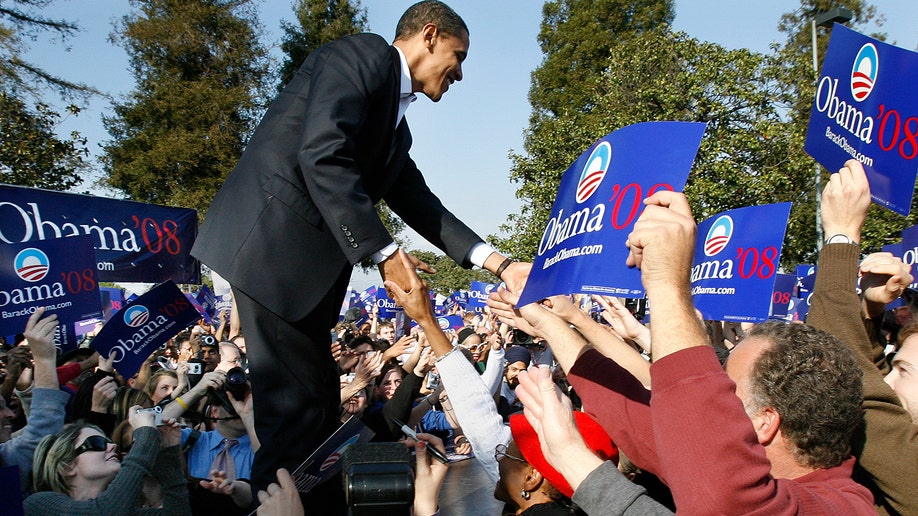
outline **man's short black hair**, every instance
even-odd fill
[[[446,34],[459,37],[469,34],[468,27],[459,15],[451,8],[442,2],[435,0],[424,0],[409,7],[402,16],[397,24],[395,40],[406,39],[420,32],[427,23],[434,23],[440,31]]]

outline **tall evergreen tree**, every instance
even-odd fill
[[[359,0],[297,0],[294,6],[294,11],[297,21],[297,26],[283,20],[282,27],[284,33],[281,48],[286,56],[281,67],[278,89],[282,89],[311,52],[322,45],[348,35],[364,32],[368,29],[366,11],[360,4]]]
[[[123,18],[113,37],[126,48],[137,85],[124,101],[114,105],[115,116],[102,119],[112,139],[104,145],[103,165],[107,174],[106,182],[136,200],[205,210],[224,179],[237,162],[263,108],[268,61],[265,49],[259,43],[260,29],[252,0],[131,0],[136,11]]]

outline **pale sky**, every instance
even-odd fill
[[[483,237],[496,233],[508,214],[517,212],[520,204],[515,197],[516,185],[509,183],[509,151],[522,152],[523,131],[528,127],[530,73],[542,60],[536,37],[541,19],[541,0],[454,0],[448,3],[464,18],[470,29],[470,54],[463,67],[464,77],[436,105],[422,96],[406,113],[414,140],[412,155],[435,193],[439,194],[445,205]],[[124,0],[57,0],[46,15],[76,22],[84,30],[68,41],[69,51],[45,41],[30,42],[29,60],[68,80],[85,82],[117,98],[134,87],[124,50],[108,41],[113,21],[128,13],[130,3]],[[676,0],[675,29],[687,32],[690,36],[730,47],[764,51],[783,36],[776,30],[780,15],[800,4],[793,0],[754,2],[731,0]],[[887,33],[888,41],[909,49],[918,48],[918,11],[913,0],[874,0],[887,21],[879,30]],[[90,151],[97,155],[99,146],[109,138],[101,123],[101,114],[112,114],[108,101],[98,98],[77,117],[70,118],[58,128],[62,135],[76,129],[89,139]],[[368,11],[369,28],[391,41],[398,17],[414,0],[362,0]],[[263,42],[279,60],[280,19],[293,20],[291,1],[261,1],[259,12],[265,32]],[[379,282],[378,275],[355,274],[351,285],[359,290]],[[432,249],[419,235],[409,236],[412,248]]]

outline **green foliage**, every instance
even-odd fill
[[[281,48],[286,57],[281,66],[278,90],[282,89],[289,81],[306,58],[311,52],[322,45],[345,36],[366,31],[367,27],[366,10],[360,6],[359,0],[355,2],[348,0],[297,0],[294,9],[298,26],[282,21],[283,36]]]
[[[83,157],[88,155],[85,138],[76,133],[71,134],[70,139],[60,139],[53,132],[60,120],[60,115],[43,104],[37,105],[34,112],[30,112],[22,100],[9,94],[0,92],[0,183],[59,190],[66,190],[78,184],[81,180],[79,172],[87,167]],[[77,114],[80,110],[75,106],[69,106],[70,114]]]
[[[103,163],[108,185],[121,190],[134,200],[205,210],[224,179],[236,164],[263,108],[267,67],[267,51],[258,43],[259,27],[251,0],[135,0],[131,3],[138,11],[123,18],[114,38],[126,47],[137,86],[124,101],[114,105],[115,115],[103,120],[112,138],[104,147]]]
[[[610,58],[618,40],[630,35],[671,23],[674,17],[673,0],[550,0],[543,5],[543,20],[538,38],[542,50],[546,57],[541,66],[534,72],[529,97],[534,110],[534,118],[543,116],[556,117],[568,112],[589,110],[591,94],[588,81],[604,71],[606,62]]]
[[[809,20],[818,12],[841,3],[855,11],[855,25],[879,20],[875,9],[862,0],[827,1],[803,0],[800,9],[783,17],[779,28],[788,35],[787,42],[767,54],[725,48],[670,31],[671,5],[667,2],[636,2],[633,10],[594,11],[595,6],[621,2],[547,2],[540,41],[547,58],[533,75],[530,97],[534,110],[524,144],[526,155],[512,155],[511,180],[518,184],[517,196],[524,200],[522,208],[501,229],[511,236],[494,240],[500,249],[520,259],[532,259],[554,201],[561,175],[590,144],[612,130],[634,123],[658,120],[706,121],[707,129],[685,190],[698,221],[725,210],[746,206],[787,201],[794,202],[781,261],[785,266],[815,260],[815,162],[802,151],[815,84]],[[916,223],[874,206],[862,239],[869,252],[898,238],[900,229]],[[824,54],[828,31],[820,29],[820,55]],[[600,19],[603,27],[588,26]],[[613,39],[597,40],[613,34]]]
[[[533,73],[529,97],[533,110],[524,143],[526,155],[511,154],[512,165],[511,180],[519,184],[516,196],[523,200],[521,213],[512,215],[501,229],[509,238],[491,237],[501,250],[520,259],[531,259],[549,214],[561,176],[576,156],[602,134],[594,136],[595,128],[590,129],[580,126],[581,122],[592,117],[605,117],[609,114],[596,112],[596,87],[619,43],[641,32],[667,25],[674,17],[673,2],[669,0],[554,0],[544,3],[543,20],[538,40],[546,59]]]
[[[436,269],[437,274],[420,273],[421,278],[427,281],[431,290],[439,294],[446,296],[458,290],[467,290],[473,281],[479,281],[494,283],[499,281],[493,274],[483,269],[465,269],[454,262],[451,258],[428,251],[413,250],[408,252]]]

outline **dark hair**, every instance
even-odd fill
[[[435,0],[424,0],[409,7],[401,17],[396,28],[395,40],[406,39],[420,32],[426,24],[431,23],[435,24],[440,32],[454,36],[468,35],[469,31],[467,26],[460,16],[451,8],[442,2]]]
[[[350,349],[354,349],[358,346],[364,344],[369,344],[374,348],[372,349],[377,349],[376,345],[376,341],[370,337],[365,335],[359,335],[348,341],[345,341],[345,345]]]
[[[898,333],[898,341],[900,349],[905,340],[909,337],[913,335],[918,334],[918,321],[910,323],[900,329]]]
[[[758,411],[771,406],[781,415],[780,430],[794,447],[793,454],[800,464],[814,468],[830,468],[838,465],[850,456],[852,435],[861,423],[863,398],[862,373],[852,352],[834,336],[805,324],[790,324],[779,321],[770,321],[756,326],[746,335],[747,339],[757,337],[770,343],[752,367],[748,381],[752,406],[746,409]]]

